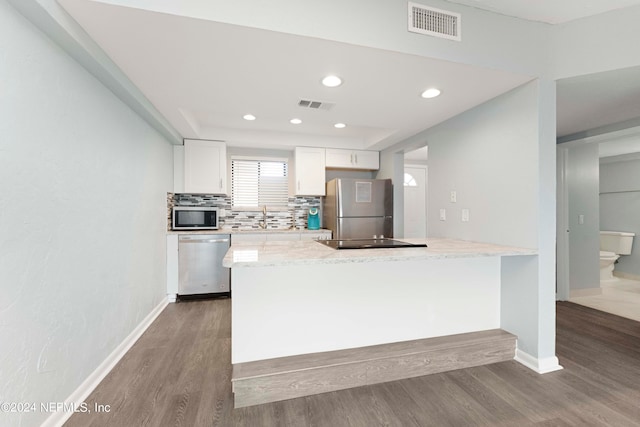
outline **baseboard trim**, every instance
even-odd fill
[[[140,323],[122,342],[85,380],[64,402],[70,406],[79,407],[136,342],[165,308],[168,304],[168,299],[165,297]],[[73,411],[62,411],[52,413],[40,427],[62,427],[65,422],[73,415]]]
[[[544,374],[564,369],[559,363],[559,359],[555,356],[541,359],[536,358],[533,356],[517,348],[515,360],[523,365],[536,372],[540,374]]]
[[[618,278],[630,280],[640,281],[640,275],[637,275],[614,270],[613,275]]]

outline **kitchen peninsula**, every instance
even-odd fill
[[[259,363],[272,360],[282,367],[305,364],[300,358],[322,355],[333,355],[342,360],[351,356],[344,354],[345,349],[370,348],[374,351],[397,351],[393,343],[415,342],[417,346],[425,345],[423,340],[435,338],[441,351],[446,344],[441,341],[451,336],[478,339],[473,333],[485,334],[492,330],[516,338],[502,330],[501,317],[503,288],[513,286],[513,274],[505,274],[501,266],[506,258],[536,257],[536,250],[446,239],[429,238],[427,247],[416,248],[335,250],[317,242],[272,242],[232,245],[222,264],[232,269],[233,294],[232,303],[232,357],[236,406],[267,402],[255,394],[265,394],[265,384],[252,384],[242,387],[240,381],[245,376],[265,377],[267,368]],[[295,397],[290,390],[302,388],[300,384],[313,380],[304,377],[299,384],[285,386],[285,398]],[[337,389],[376,381],[363,380],[361,376],[353,379],[353,384],[341,384]],[[424,239],[403,239],[411,243],[424,243]],[[513,348],[506,353],[512,359],[515,353]],[[323,385],[318,392],[331,390]],[[283,400],[277,396],[271,400]],[[301,370],[311,371],[303,366]]]

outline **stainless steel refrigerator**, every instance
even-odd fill
[[[323,203],[323,227],[332,230],[334,239],[356,239],[378,237],[393,237],[393,202],[392,181],[388,179],[381,180],[377,179],[354,179],[336,178],[326,183],[326,196]]]

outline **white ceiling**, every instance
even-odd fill
[[[557,80],[557,136],[563,136],[635,118],[640,116],[640,67],[627,68],[565,79]]]
[[[275,148],[306,145],[380,149],[392,145],[528,81],[532,77],[468,65],[319,39],[178,16],[83,0],[59,0],[64,7],[123,71],[168,121],[186,138],[226,140],[229,145]],[[329,112],[298,107],[299,99],[316,100],[335,104]],[[319,81],[330,72],[341,76],[345,82],[338,88],[324,88]],[[420,97],[421,92],[433,85],[443,91],[440,97],[429,100]],[[258,119],[249,123],[241,118],[249,112]],[[302,125],[292,125],[288,121],[295,117],[302,119]],[[339,121],[348,126],[340,131],[332,126]]]
[[[325,40],[221,23],[86,0],[58,0],[181,135],[186,138],[225,140],[231,146],[286,149],[296,145],[381,149],[392,145],[530,80],[529,76]],[[562,136],[640,116],[640,67],[558,81],[558,135]],[[635,0],[451,0],[456,2],[526,19],[550,22],[563,22],[639,3]],[[296,105],[301,98],[334,104],[330,111],[304,109]],[[345,83],[337,88],[324,88],[319,81],[328,73],[339,74]],[[419,94],[431,85],[442,89],[442,96],[431,100],[421,99]],[[249,123],[241,118],[248,112],[258,117]],[[302,125],[291,125],[288,120],[295,117],[302,119]],[[332,127],[335,122],[344,122],[348,127],[339,130]]]
[[[618,138],[608,141],[599,143],[599,157],[601,158],[625,155],[633,153],[640,153],[640,133],[622,138]]]
[[[562,136],[578,134],[586,130],[591,130],[627,121],[634,122],[636,118],[640,117],[640,66],[557,80],[557,135]],[[595,138],[599,144],[600,157],[607,157],[640,152],[640,128],[632,127],[620,132],[613,132],[599,136]]]
[[[623,8],[640,4],[640,0],[447,0],[451,2],[470,6],[506,15],[528,20],[543,22],[551,24],[558,24]]]

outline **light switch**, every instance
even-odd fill
[[[456,203],[457,201],[457,194],[455,190],[452,190],[450,193],[450,202],[452,203]]]
[[[578,220],[579,224],[582,225],[584,224],[584,215],[582,214],[580,214]]]
[[[440,221],[446,221],[446,210],[444,209],[440,209]]]
[[[470,215],[469,209],[462,209],[461,212],[461,216],[462,222],[468,222],[470,218],[469,219]]]

